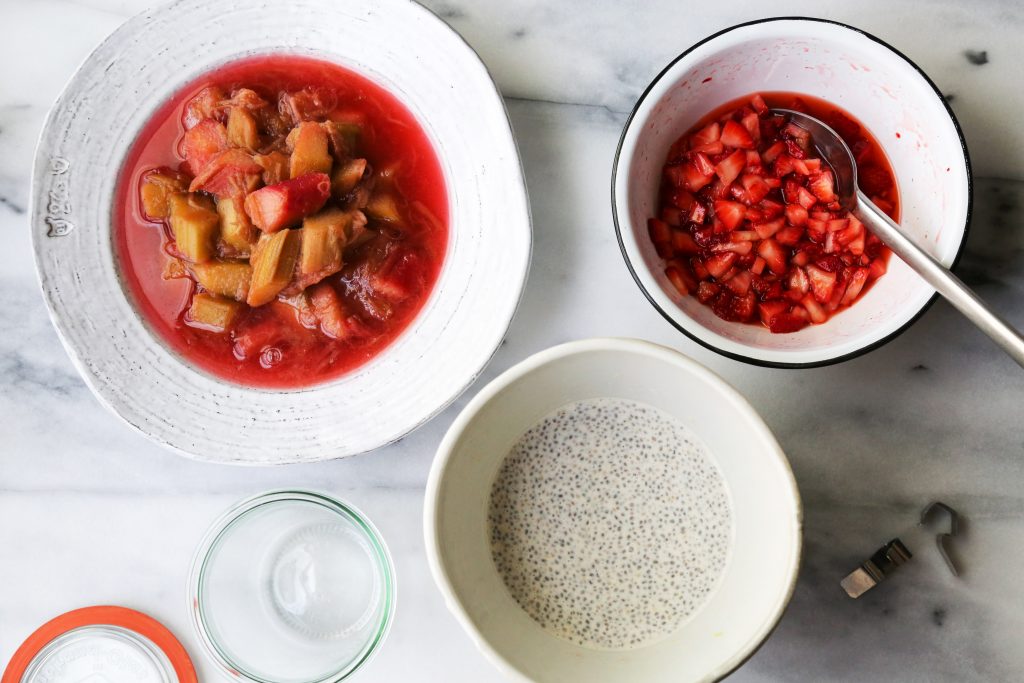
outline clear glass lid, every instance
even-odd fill
[[[375,528],[355,508],[322,494],[280,490],[245,500],[224,514],[207,533],[194,562],[190,588],[193,618],[201,639],[221,667],[258,683],[324,683],[342,680],[364,663],[379,646],[391,625],[395,600],[394,570],[387,549]]]

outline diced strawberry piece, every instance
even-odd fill
[[[788,311],[790,305],[787,301],[773,300],[769,300],[758,304],[758,312],[762,322],[767,326],[770,319],[775,316]]]
[[[829,219],[826,223],[826,230],[829,232],[837,232],[846,228],[850,223],[849,219],[844,218],[842,219]]]
[[[744,187],[734,184],[729,186],[729,193],[732,198],[744,204],[749,205],[753,203]],[[758,218],[760,218],[760,212],[758,212]]]
[[[842,262],[840,258],[834,255],[818,258],[814,264],[819,268],[830,273],[838,273],[842,267]]]
[[[730,241],[735,242],[745,242],[743,241],[752,242],[758,240],[760,237],[756,231],[749,230],[743,231],[734,231],[729,234]]]
[[[673,205],[681,211],[689,211],[696,203],[696,199],[692,193],[684,189],[670,194],[669,199]]]
[[[734,121],[728,120],[722,129],[721,140],[726,147],[737,149],[753,149],[755,145],[750,133],[744,126]]]
[[[648,228],[649,234],[653,242],[657,243],[662,242],[670,242],[672,239],[672,233],[669,225],[665,222],[656,218],[648,218]]]
[[[779,217],[783,214],[785,205],[772,199],[763,199],[759,205],[762,209],[763,215],[766,220],[774,219]]]
[[[736,242],[730,241],[726,241],[714,245],[711,250],[716,253],[731,252],[740,255],[745,255],[751,253],[753,249],[753,244],[749,241],[740,241]]]
[[[716,141],[693,148],[693,151],[702,153],[706,155],[717,155],[721,154],[725,151],[725,147],[721,141]]]
[[[706,280],[711,277],[702,260],[696,257],[690,259],[690,264],[694,273],[699,280]]]
[[[808,319],[793,313],[781,313],[771,316],[767,324],[769,329],[773,333],[790,333],[799,331],[808,325]]]
[[[655,250],[658,256],[663,259],[669,259],[675,256],[675,252],[670,241],[666,242],[654,242]]]
[[[684,188],[686,179],[685,172],[685,164],[675,164],[673,165],[667,165],[664,167],[663,174],[668,183],[677,188]]]
[[[818,324],[824,323],[828,318],[827,314],[815,298],[809,294],[808,294],[800,301],[809,314],[811,322]]]
[[[863,254],[865,249],[865,237],[862,231],[860,235],[846,244],[846,248],[851,254],[859,256]]]
[[[746,150],[746,164],[747,172],[759,175],[764,173],[764,170],[761,158],[756,150]]]
[[[777,279],[773,276],[769,277],[763,276],[757,276],[752,279],[751,286],[761,300],[777,299],[783,296],[782,282]]]
[[[717,122],[713,122],[692,135],[691,140],[691,145],[695,147],[698,146],[715,142],[719,140],[721,133],[721,125]]]
[[[672,245],[676,252],[687,254],[698,254],[701,250],[700,248],[689,233],[680,229],[676,229],[672,231]]]
[[[756,143],[760,138],[760,122],[756,112],[750,111],[741,118],[741,124],[747,131],[750,135],[752,140]]]
[[[823,170],[818,172],[810,178],[809,185],[809,189],[814,196],[819,200],[826,203],[836,201],[836,196],[834,190],[834,182],[831,172],[827,170]]]
[[[795,267],[790,274],[788,282],[788,289],[792,291],[798,292],[802,295],[808,293],[810,286],[810,281],[804,269],[800,267]]]
[[[712,277],[719,278],[726,273],[739,256],[735,252],[727,251],[728,252],[718,253],[711,256],[703,263],[707,271]]]
[[[756,299],[754,293],[748,291],[745,295],[735,297],[732,303],[732,312],[735,320],[744,321],[749,320],[754,314],[756,303]],[[740,276],[735,276],[730,282],[735,280]]]
[[[737,150],[721,161],[715,168],[716,173],[723,184],[728,185],[732,183],[740,174],[743,170],[746,164],[746,158],[744,152]]]
[[[683,181],[684,187],[692,192],[696,192],[710,183],[714,176],[714,171],[713,167],[706,173],[702,172],[694,160],[684,165],[683,170],[684,179]],[[697,155],[707,161],[707,156]]]
[[[704,153],[697,153],[693,155],[693,162],[696,169],[703,175],[712,175],[715,171],[715,167]]]
[[[812,159],[805,159],[804,163],[809,172],[813,173],[821,170],[821,159],[817,158]]]
[[[725,226],[727,230],[733,230],[741,223],[745,216],[746,210],[743,204],[736,202],[724,200],[718,200],[714,202],[714,211],[716,216]]]
[[[245,201],[245,210],[255,225],[265,232],[274,232],[298,223],[306,216],[316,212],[325,204],[330,195],[331,185],[330,177],[322,173],[311,173],[273,185],[264,187],[249,194]]]
[[[707,208],[702,204],[695,201],[689,216],[689,221],[699,224],[703,224],[707,215]]]
[[[841,305],[850,305],[860,294],[869,277],[869,270],[866,268],[857,268],[851,273],[846,290],[841,301]]]
[[[194,176],[200,174],[211,159],[228,148],[227,132],[224,125],[214,119],[207,119],[200,122],[185,132],[182,141],[181,151],[190,174]]]
[[[745,270],[738,272],[736,275],[723,282],[732,292],[738,296],[744,296],[749,292],[751,283],[751,273]]]
[[[883,257],[874,258],[869,267],[869,275],[870,279],[876,279],[887,272],[887,266]]]
[[[773,167],[773,172],[776,177],[780,177],[793,173],[804,176],[808,175],[809,171],[803,161],[787,154],[781,154],[775,160]]]
[[[784,227],[784,221],[781,219],[775,219],[777,220],[758,223],[753,226],[754,230],[761,239],[767,239],[775,235],[778,231]]]
[[[668,266],[665,271],[666,276],[674,287],[680,294],[687,295],[692,291],[686,278],[681,269],[675,266]]]
[[[672,206],[663,206],[660,213],[660,219],[669,224],[669,225],[677,227],[681,225],[684,219],[684,216],[682,212],[678,207]]]
[[[780,275],[785,273],[787,269],[786,251],[775,239],[767,238],[762,241],[758,246],[757,251],[758,256],[764,259],[769,269],[773,272]]]
[[[804,266],[808,264],[811,259],[810,255],[807,251],[803,250],[799,250],[792,256],[790,260],[791,264],[798,266]]]
[[[835,272],[829,272],[814,265],[808,265],[805,270],[810,283],[812,293],[817,300],[822,303],[826,303],[831,299],[837,276]]]
[[[792,246],[798,244],[803,235],[803,228],[792,226],[787,226],[777,231],[774,238],[781,244]]]
[[[698,284],[697,293],[697,298],[702,303],[706,303],[718,295],[721,289],[720,285],[709,281],[702,281]]]
[[[803,226],[808,219],[808,214],[807,209],[798,204],[788,204],[785,209],[787,222],[794,226]]]
[[[817,197],[804,187],[798,188],[797,203],[805,209],[811,209],[817,202]]]
[[[764,270],[767,265],[767,263],[763,257],[757,256],[753,264],[750,269],[750,272],[756,275],[762,274]]]
[[[786,148],[786,153],[795,160],[804,160],[807,154],[808,153],[793,140],[789,139],[784,141]]]
[[[755,94],[752,98],[750,103],[752,107],[757,114],[762,116],[768,114],[769,109],[763,98],[760,94]]]
[[[780,141],[769,146],[761,155],[764,162],[773,163],[780,155],[786,151],[786,146],[784,142]]]
[[[706,191],[711,199],[717,200],[726,199],[730,194],[730,190],[731,186],[723,184],[720,180],[715,179],[710,188]]]
[[[751,203],[755,203],[759,202],[767,196],[771,189],[764,181],[761,177],[754,175],[746,174],[741,179],[741,183],[747,192]]]

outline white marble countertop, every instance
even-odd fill
[[[627,112],[647,82],[676,54],[713,31],[772,12],[823,16],[855,24],[890,42],[917,62],[949,96],[966,132],[976,172],[976,213],[960,275],[1019,326],[1024,326],[1024,133],[1019,70],[1024,9],[1017,0],[905,2],[792,1],[777,9],[747,0],[709,6],[665,0],[645,3],[434,0],[428,3],[481,53],[505,94],[524,160],[535,220],[535,261],[520,313],[485,376],[448,410],[399,444],[349,460],[265,469],[209,466],[182,459],[151,444],[101,407],[78,377],[50,325],[34,276],[25,210],[34,144],[47,108],[81,59],[124,19],[152,4],[148,0],[0,0],[0,347],[0,665],[35,627],[64,610],[91,604],[121,604],[146,611],[170,626],[190,649],[203,680],[217,679],[186,620],[185,579],[193,550],[210,520],[236,499],[273,487],[293,486],[323,489],[353,501],[377,522],[395,555],[401,594],[395,628],[378,657],[356,677],[361,681],[494,681],[499,677],[450,618],[427,573],[421,530],[423,487],[435,448],[457,411],[489,379],[532,352],[562,341],[596,335],[635,336],[671,345],[707,364],[744,392],[774,430],[792,462],[806,505],[806,554],[794,600],[773,638],[733,679],[738,681],[1017,680],[1024,678],[1024,591],[1018,579],[1024,554],[1024,433],[1021,421],[1024,372],[941,301],[899,339],[861,358],[830,368],[799,371],[760,369],[719,357],[677,334],[644,300],[620,259],[611,224],[608,186],[612,155]],[[917,555],[897,576],[857,601],[846,599],[838,580],[886,540],[900,535]],[[939,497],[967,516],[966,530],[954,546],[965,572],[960,580],[948,575],[928,534],[914,527],[919,509]]]

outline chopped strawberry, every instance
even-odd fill
[[[722,287],[716,283],[704,280],[698,284],[696,296],[701,303],[706,303],[718,295]]]
[[[749,241],[731,241],[721,242],[714,245],[711,250],[716,253],[731,252],[740,255],[750,254],[753,250],[753,244]]]
[[[763,324],[767,326],[771,318],[783,313],[787,312],[790,306],[788,302],[776,300],[769,300],[758,304],[758,312]]]
[[[672,231],[672,245],[676,252],[692,255],[700,253],[700,248],[689,233],[680,229],[676,229]]]
[[[666,268],[665,272],[666,276],[675,288],[680,294],[687,295],[696,288],[696,281],[691,277],[684,276],[684,270],[674,265]]]
[[[808,219],[808,210],[799,204],[788,204],[785,210],[786,214],[786,218],[790,225],[797,226],[803,226]]]
[[[788,282],[788,289],[797,292],[801,295],[805,294],[809,291],[810,285],[810,281],[804,269],[800,267],[794,267],[790,274]]]
[[[755,231],[761,239],[767,239],[775,235],[778,231],[784,227],[784,221],[781,219],[775,219],[777,220],[758,223],[753,226]]]
[[[656,218],[648,218],[648,230],[652,241],[656,243],[665,242],[670,242],[672,239],[672,233],[669,225],[665,222]]]
[[[875,259],[870,263],[869,270],[869,279],[876,279],[887,272],[887,267],[884,258],[880,257]]]
[[[763,98],[760,94],[755,94],[751,99],[750,104],[758,115],[763,116],[769,112],[769,109]]]
[[[721,135],[721,125],[717,122],[713,122],[692,135],[691,138],[692,145],[697,146],[712,143],[718,141]]]
[[[726,147],[737,149],[754,149],[754,141],[749,131],[742,125],[731,120],[728,120],[722,129],[721,140]]]
[[[693,155],[693,163],[698,172],[704,175],[712,175],[715,171],[715,167],[706,155],[699,152]]]
[[[762,210],[764,218],[768,220],[776,218],[782,215],[786,205],[771,199],[763,199],[759,205]],[[767,179],[765,179],[766,184],[769,184]]]
[[[827,203],[836,201],[836,196],[834,190],[834,182],[831,172],[827,170],[823,170],[818,172],[810,178],[809,189],[814,196],[821,201]]]
[[[790,333],[798,331],[808,325],[808,319],[792,313],[782,313],[771,317],[768,323],[769,330],[773,333]]]
[[[769,269],[776,274],[783,274],[787,271],[786,254],[784,248],[774,239],[769,238],[763,240],[758,247],[757,254],[764,259]]]
[[[835,272],[830,272],[813,265],[809,265],[804,269],[810,282],[811,290],[815,298],[822,303],[826,303],[831,299],[837,276]]]
[[[773,163],[780,155],[786,151],[786,146],[784,142],[780,141],[768,147],[761,155],[764,162]]]
[[[740,174],[743,170],[746,164],[746,158],[744,152],[737,150],[721,161],[715,168],[716,173],[723,184],[728,185],[732,183]]]
[[[714,211],[716,216],[725,226],[727,230],[733,230],[743,221],[746,211],[744,205],[737,202],[722,200],[718,200],[714,202]]]
[[[760,176],[747,174],[741,178],[741,183],[747,192],[751,203],[755,203],[759,202],[767,196],[771,189]]]
[[[755,142],[760,139],[760,123],[756,112],[750,111],[742,117],[741,124],[747,131],[750,135],[752,140]]]
[[[777,231],[775,235],[775,239],[782,244],[791,246],[799,243],[804,233],[804,229],[793,226],[787,226]]]
[[[713,142],[698,146],[693,149],[693,151],[702,153],[706,155],[719,155],[725,151],[725,147],[721,141]]]
[[[744,295],[735,297],[732,303],[732,312],[735,319],[741,321],[749,320],[753,315],[755,310],[756,300],[755,296],[753,292],[748,292]],[[736,280],[735,276],[730,282]]]
[[[274,232],[298,223],[306,216],[316,212],[325,204],[330,195],[331,184],[330,177],[322,173],[312,173],[265,187],[249,194],[245,201],[245,210],[254,224],[265,232]]]
[[[802,304],[809,314],[811,322],[815,324],[820,324],[826,321],[828,316],[816,299],[808,293],[801,301]]]
[[[750,272],[756,275],[761,275],[767,265],[767,263],[763,257],[757,256],[753,264],[750,268]]]
[[[684,219],[682,212],[679,208],[673,205],[674,206],[662,206],[660,214],[660,219],[672,226],[681,226]]]
[[[714,167],[707,173],[701,171],[696,161],[692,161],[684,165],[683,170],[683,186],[692,192],[696,192],[710,183],[714,176]],[[696,155],[701,158],[706,162],[707,158],[700,154]]]
[[[704,266],[711,277],[719,278],[726,273],[739,256],[733,252],[724,252],[712,255],[704,261]]]
[[[738,296],[745,296],[750,290],[752,274],[748,271],[744,270],[723,282],[732,292]]]
[[[817,203],[817,197],[806,188],[800,187],[797,194],[797,203],[805,209],[809,209]]]
[[[707,215],[707,208],[702,204],[695,201],[689,216],[689,220],[694,223],[703,224]]]
[[[696,199],[692,193],[684,189],[673,192],[670,194],[669,199],[674,207],[681,211],[689,211],[696,203]]]
[[[848,305],[854,301],[860,294],[869,277],[869,270],[865,268],[857,268],[851,273],[845,293],[841,301],[841,305]]]

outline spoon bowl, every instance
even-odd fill
[[[829,126],[815,117],[793,110],[774,108],[771,113],[787,116],[792,123],[810,133],[814,145],[822,159],[831,169],[835,177],[835,191],[842,209],[851,212],[875,235],[983,332],[996,343],[1021,366],[1024,367],[1024,337],[991,309],[956,276],[923,248],[858,189],[856,159],[843,139]]]

